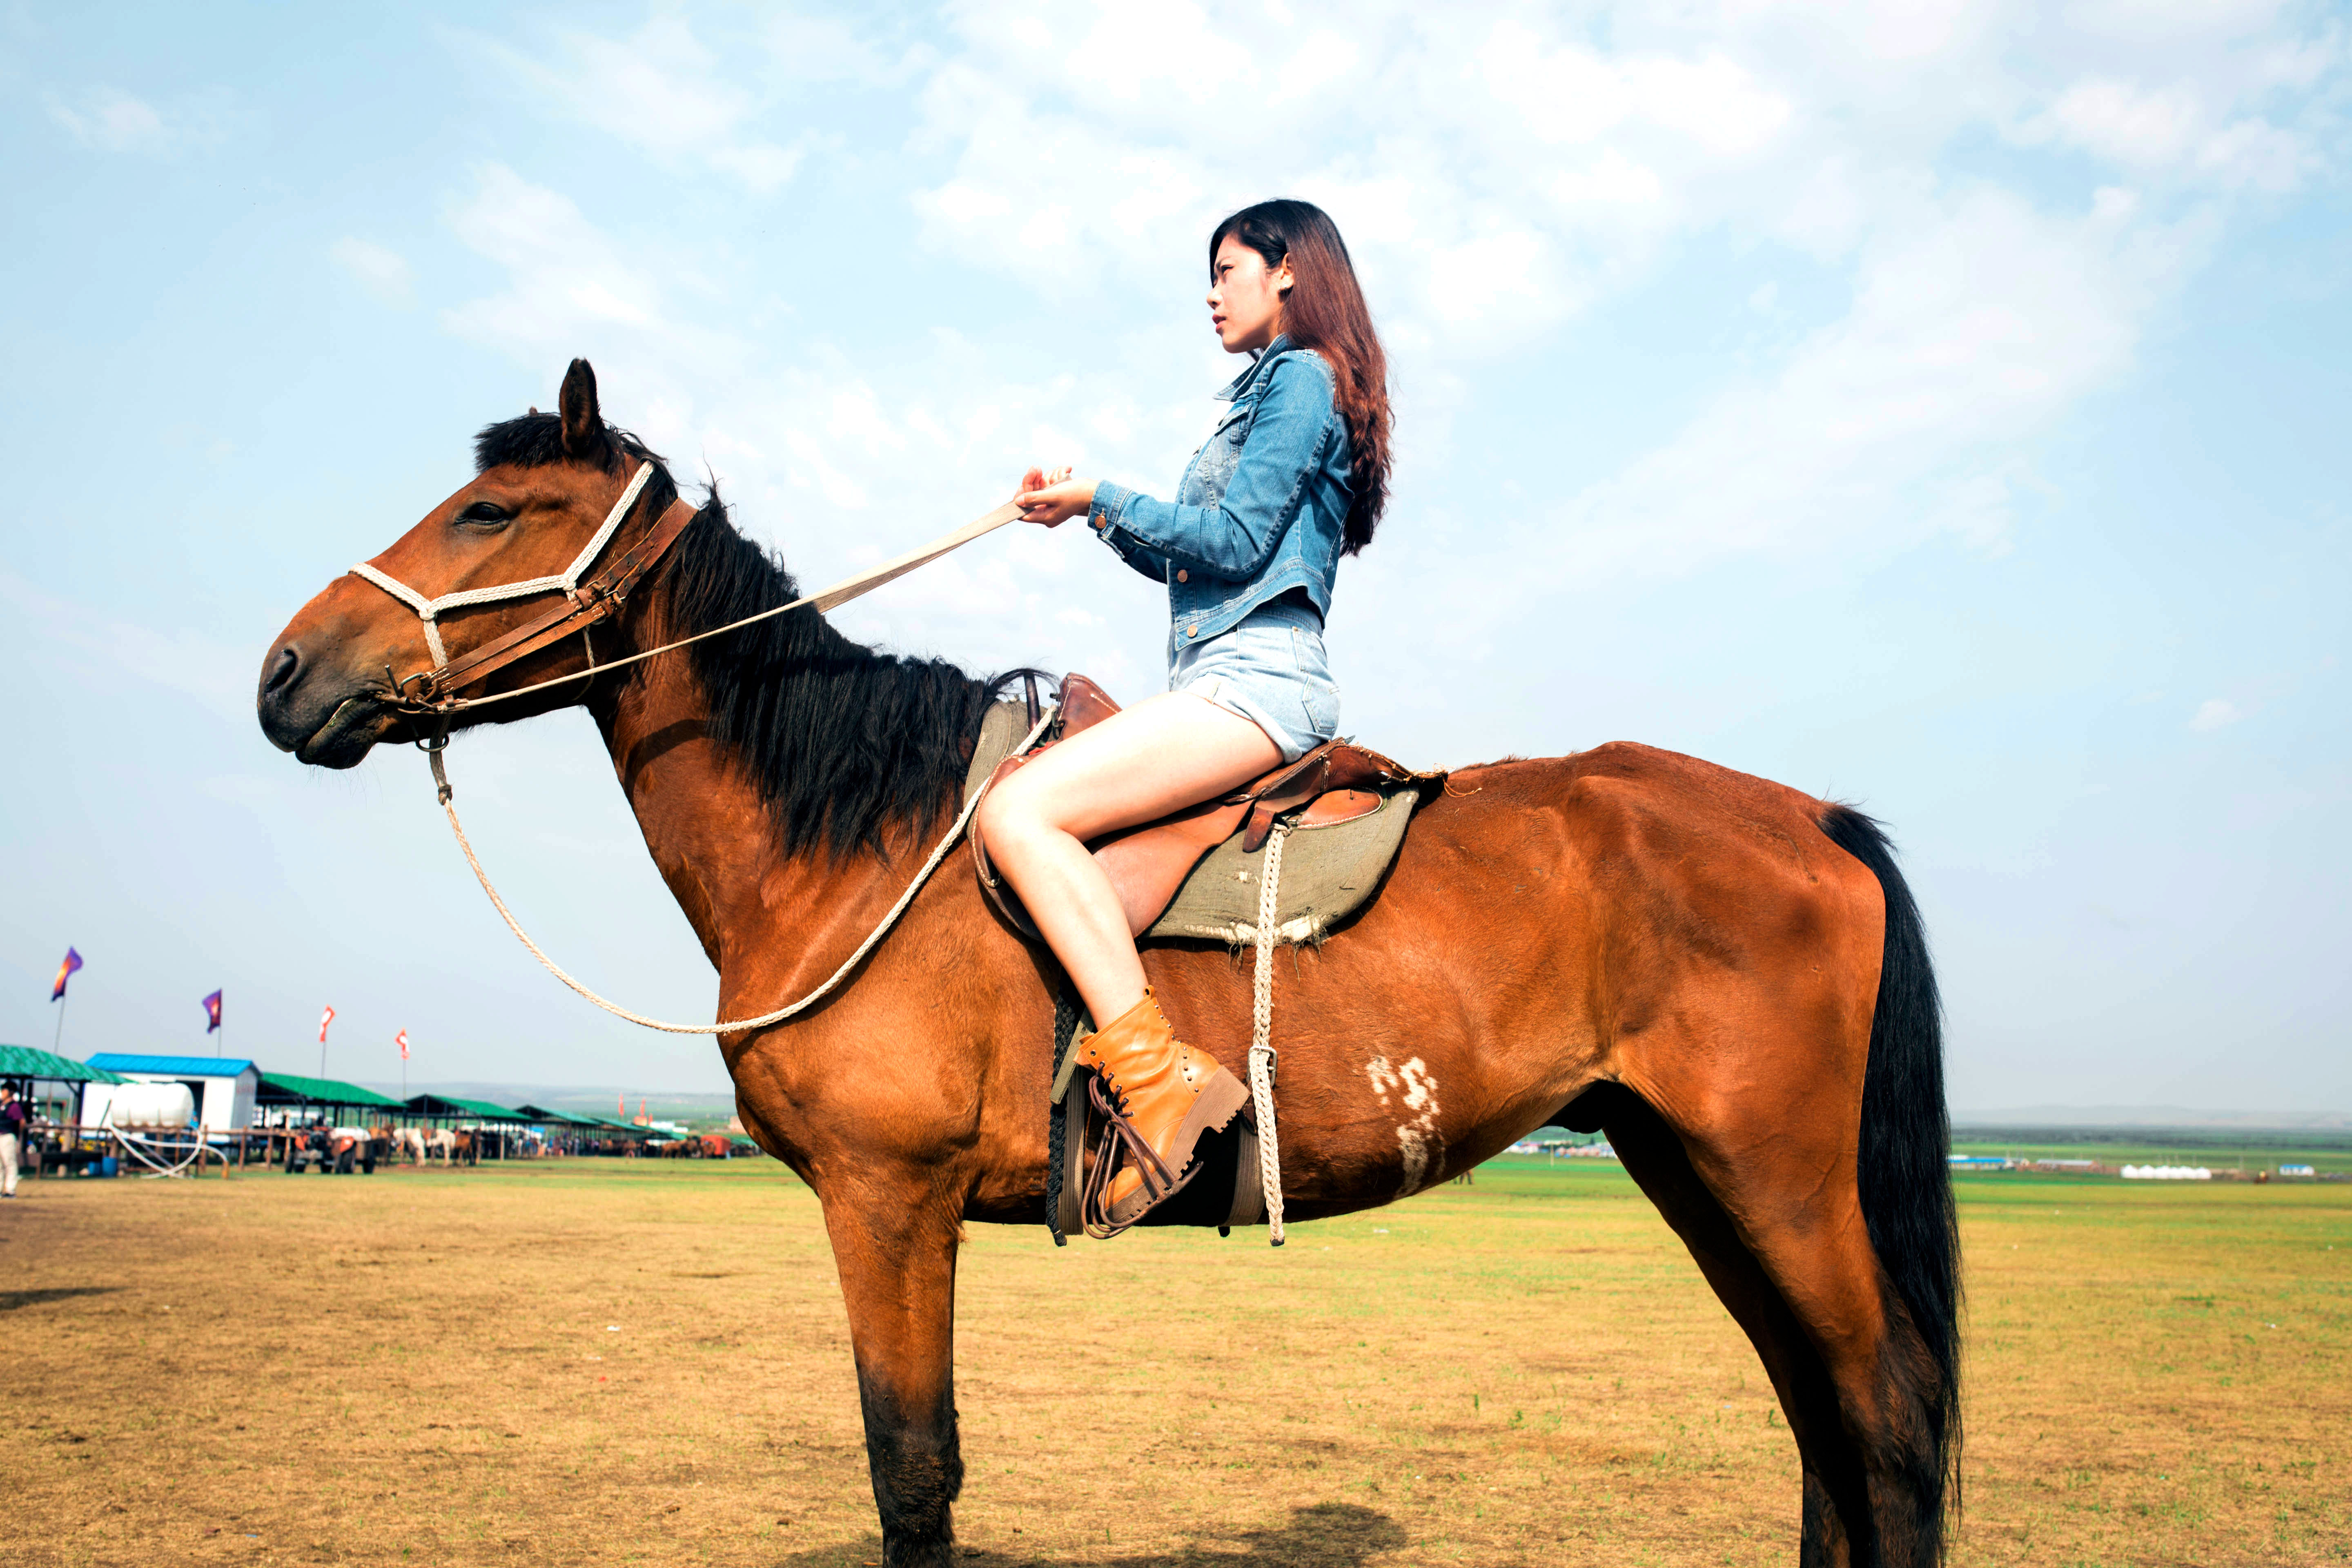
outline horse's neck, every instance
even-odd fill
[[[760,991],[799,983],[803,970],[820,962],[838,919],[858,919],[885,884],[877,858],[859,854],[836,861],[814,852],[787,858],[780,850],[769,806],[744,769],[710,737],[708,700],[690,673],[674,667],[631,684],[595,713],[619,777],[655,863],[721,978],[722,999],[746,984]]]
[[[711,738],[708,703],[681,659],[663,662],[593,710],[651,856],[714,966],[723,971],[730,937],[740,937],[744,911],[757,904],[759,889],[776,861],[763,805],[752,783],[733,766]]]

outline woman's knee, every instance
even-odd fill
[[[1014,849],[1034,840],[1042,834],[1058,831],[1040,791],[1021,785],[1021,773],[1016,773],[999,782],[988,794],[976,814],[981,833],[991,846]]]

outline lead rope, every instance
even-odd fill
[[[874,931],[831,976],[803,999],[757,1017],[704,1025],[688,1025],[662,1022],[635,1014],[599,995],[565,972],[524,931],[485,872],[458,819],[443,758],[448,737],[421,743],[427,752],[438,798],[469,867],[507,926],[551,974],[577,994],[615,1016],[651,1029],[676,1034],[715,1035],[764,1027],[793,1017],[830,994],[886,936],[964,831],[988,790],[984,784],[967,803],[950,829]],[[1058,705],[1049,708],[1013,753],[1024,754],[1039,740],[1059,713]]]
[[[1270,1231],[1270,1245],[1278,1247],[1285,1244],[1281,1180],[1273,1089],[1277,1053],[1270,1043],[1275,927],[1279,912],[1279,880],[1283,847],[1291,824],[1276,820],[1266,844],[1261,868],[1259,906],[1255,931],[1255,957],[1253,1016],[1254,1037],[1248,1055],[1248,1073],[1257,1131],[1261,1181]]]

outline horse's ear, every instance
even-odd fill
[[[568,458],[583,460],[602,456],[606,444],[605,431],[600,410],[595,377],[590,363],[583,358],[576,358],[571,363],[562,386],[560,401],[563,449]]]

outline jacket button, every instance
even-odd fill
[[[1188,627],[1186,634],[1188,637],[1197,637],[1197,625]]]
[[[1177,580],[1181,583],[1188,581],[1188,570],[1180,568],[1177,576]]]

